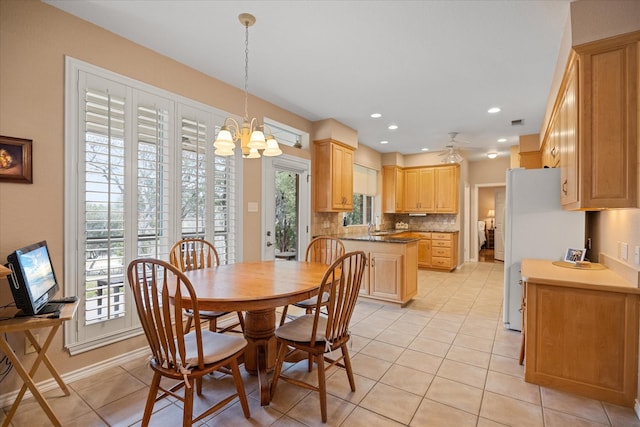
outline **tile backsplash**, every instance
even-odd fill
[[[408,223],[408,229],[418,231],[459,231],[458,215],[454,214],[428,214],[425,216],[411,216],[407,214],[383,214],[381,223],[379,226],[380,230],[394,230],[397,222]],[[367,225],[357,226],[342,226],[342,219],[343,217],[342,213],[332,213],[314,212],[311,233],[312,236],[325,235],[358,234],[367,233]]]

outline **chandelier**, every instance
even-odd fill
[[[245,26],[245,75],[244,88],[245,92],[244,117],[241,127],[236,120],[230,117],[226,118],[213,144],[216,149],[215,154],[221,156],[230,156],[234,154],[235,142],[240,142],[243,158],[261,158],[259,150],[263,150],[261,155],[268,156],[277,156],[282,154],[277,141],[270,132],[265,138],[264,130],[269,128],[264,125],[259,125],[258,121],[255,117],[249,120],[248,109],[248,28],[254,24],[256,20],[253,15],[247,13],[243,13],[238,16],[240,23]]]

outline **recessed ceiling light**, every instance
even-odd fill
[[[394,124],[392,124],[388,126],[389,131],[390,130],[394,130],[398,129],[398,125]]]
[[[488,113],[493,114],[500,112],[502,110],[498,107],[493,107],[488,110]]]
[[[487,156],[488,158],[492,159],[496,158],[498,154],[494,152],[490,152],[492,153],[488,153]]]
[[[429,148],[422,148],[421,151],[429,151]]]
[[[497,142],[502,143],[506,142],[508,140],[505,138],[501,138],[497,140]]]
[[[380,140],[380,144],[387,144],[390,142],[386,140],[382,140],[381,142]]]
[[[373,113],[369,116],[373,118],[378,118],[382,117],[382,114],[380,113]]]

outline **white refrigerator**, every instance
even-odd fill
[[[504,293],[503,307],[505,328],[521,331],[522,327],[522,315],[521,311],[522,291],[520,266],[522,258],[538,258],[552,260],[562,260],[567,248],[585,248],[585,212],[565,211],[560,207],[560,168],[545,168],[543,169],[507,169],[506,182],[505,226]]]

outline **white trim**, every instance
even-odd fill
[[[82,204],[83,182],[84,162],[81,150],[84,138],[81,128],[84,94],[80,88],[88,87],[93,80],[97,82],[105,81],[104,86],[112,87],[130,103],[125,104],[125,139],[136,133],[136,118],[137,99],[151,98],[152,104],[159,102],[169,111],[170,121],[168,128],[169,135],[173,137],[172,164],[167,166],[167,173],[171,174],[169,197],[169,204],[176,206],[179,201],[179,189],[175,177],[179,174],[180,156],[174,156],[180,149],[180,120],[184,111],[197,110],[197,116],[207,123],[207,140],[214,140],[216,124],[221,125],[228,114],[213,107],[94,65],[66,56],[65,61],[65,134],[64,237],[64,271],[65,295],[76,295],[83,290],[81,267],[84,262],[82,243],[84,221],[79,220]],[[126,297],[127,304],[126,315],[108,322],[86,326],[80,317],[64,324],[64,344],[72,355],[140,335],[139,321],[131,304],[131,298]],[[235,220],[231,231],[234,235],[236,261],[242,261],[242,161],[236,156],[235,203],[232,214]],[[133,217],[126,216],[124,264],[137,256],[134,232],[138,227]],[[132,144],[126,144],[127,189],[135,189],[137,156],[131,156]],[[179,216],[171,218],[163,244],[179,239],[181,227]],[[135,206],[136,191],[129,191],[125,196],[128,206]]]
[[[272,233],[269,240],[272,244],[275,237],[274,218],[274,208],[275,192],[274,183],[276,170],[288,170],[300,174],[301,178],[299,200],[298,225],[298,254],[302,254],[310,240],[310,219],[311,215],[310,198],[310,177],[311,164],[310,160],[284,154],[277,157],[262,157],[262,198],[261,203],[263,207],[261,222],[262,220],[261,252],[262,260],[274,260],[274,246],[267,247],[267,232]]]
[[[146,355],[151,356],[148,345],[136,350],[108,359],[102,360],[86,367],[82,367],[74,371],[60,375],[66,385],[67,384],[82,379],[91,377],[96,374],[131,361],[133,359],[145,356]],[[55,379],[51,378],[37,383],[36,384],[37,389],[42,393],[55,389],[60,389]],[[0,406],[5,407],[13,404],[20,390],[16,390],[11,392],[0,395]],[[34,396],[28,390],[24,395],[23,400]]]
[[[492,183],[474,184],[473,189],[471,215],[471,223],[476,227],[470,229],[477,230],[478,214],[478,191],[480,187],[506,187],[506,182],[499,183]],[[467,235],[467,240],[470,250],[470,261],[477,262],[479,252],[477,231]]]

